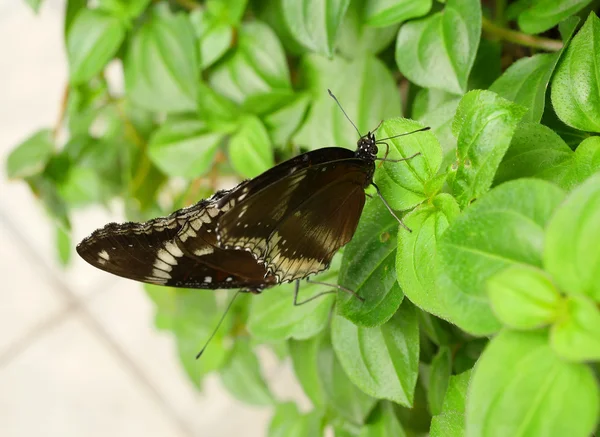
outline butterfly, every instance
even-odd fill
[[[356,151],[338,147],[323,148],[304,153],[280,164],[228,191],[220,191],[210,198],[171,214],[142,223],[109,224],[93,233],[77,246],[78,254],[90,264],[105,271],[142,282],[177,287],[211,289],[239,288],[256,293],[283,282],[299,281],[328,268],[335,253],[353,238],[365,203],[365,188],[372,185],[392,215],[402,224],[373,182],[376,161],[401,162],[412,158],[419,154],[397,160],[378,158],[378,143],[387,145],[386,140],[429,129],[425,128],[379,140],[375,136],[375,131],[362,135],[344,111],[336,97],[328,91],[359,134]],[[298,282],[293,303],[297,304]],[[334,285],[353,294],[351,290]]]
[[[217,220],[221,212],[217,207],[217,203],[222,197],[228,195],[228,191],[219,191],[210,198],[201,201],[192,206],[178,210],[168,216],[156,218],[144,223],[129,222],[121,224],[110,223],[94,232],[77,245],[76,250],[83,259],[93,266],[110,273],[126,278],[146,283],[176,287],[210,289],[221,289],[242,288],[247,291],[259,293],[265,288],[277,285],[276,277],[268,272],[264,266],[256,261],[250,253],[244,251],[224,249],[218,246],[215,230]],[[181,232],[185,226],[186,231]]]
[[[339,147],[323,148],[308,152],[275,166],[255,178],[244,182],[218,200],[217,206],[221,211],[216,228],[218,242],[221,248],[249,251],[257,261],[265,265],[268,273],[274,275],[279,282],[289,282],[306,278],[327,269],[335,253],[353,238],[365,203],[365,189],[372,185],[392,215],[404,226],[382,196],[377,186],[373,182],[376,161],[401,162],[412,158],[419,154],[395,161],[378,157],[378,144],[384,144],[389,147],[385,141],[400,136],[430,129],[426,128],[380,140],[375,139],[375,131],[362,135],[346,114],[334,95],[329,92],[360,136],[355,151]]]

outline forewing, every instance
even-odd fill
[[[327,269],[335,253],[352,239],[365,203],[364,187],[361,183],[363,177],[362,173],[352,172],[346,174],[343,178],[325,187],[315,193],[279,224],[269,238],[264,259],[267,264],[269,272],[275,275],[280,282],[288,282],[306,277]]]
[[[358,159],[352,158],[340,161],[326,162],[307,167],[283,177],[255,194],[241,200],[219,218],[217,229],[220,247],[249,250],[258,260],[266,261],[268,243],[277,229],[287,219],[300,211],[311,212],[311,224],[323,224],[330,213],[329,209],[340,203],[340,192],[350,191],[360,193],[367,182],[371,163]],[[297,228],[295,238],[303,238],[306,231]],[[364,198],[364,192],[358,196]],[[355,186],[361,186],[359,191]]]
[[[293,174],[314,166],[354,158],[354,152],[348,149],[336,147],[323,148],[305,153],[279,164],[273,167],[254,178],[244,181],[221,198],[218,203],[218,208],[224,212],[226,212],[246,199],[255,195],[283,179]]]

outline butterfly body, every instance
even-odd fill
[[[374,134],[370,132],[359,139],[356,151],[343,148],[325,148],[305,153],[278,165],[253,179],[246,181],[219,200],[218,207],[224,212],[217,223],[217,233],[219,244],[222,248],[248,251],[281,282],[289,282],[307,277],[327,269],[335,253],[353,237],[365,202],[364,189],[372,183],[378,149]]]

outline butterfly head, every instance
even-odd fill
[[[363,136],[358,140],[357,145],[356,156],[359,158],[373,160],[377,157],[378,150],[374,133],[370,132]]]

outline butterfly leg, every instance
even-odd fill
[[[293,301],[294,306],[299,306],[307,303],[327,294],[335,293],[335,290],[331,290],[319,293],[301,302],[298,302],[298,297],[300,285],[300,280],[296,280],[296,282],[294,294],[294,303]]]
[[[300,281],[301,280],[297,280],[296,283],[294,297],[294,305],[297,306],[304,304],[324,295],[334,293],[338,290],[341,290],[350,294],[358,299],[362,302],[364,302],[364,299],[352,290],[343,286],[337,284],[333,284],[317,281],[310,280],[309,278],[306,278],[307,282],[319,285],[323,285],[331,287],[337,290],[331,290],[319,293],[316,295],[309,298],[304,301],[300,302],[297,301],[299,291]]]
[[[381,141],[382,142],[377,142],[377,144],[385,144],[386,147],[386,151],[383,158],[375,158],[375,160],[385,162],[400,162],[409,160],[417,156],[421,155],[421,152],[417,152],[410,156],[405,158],[397,159],[387,159],[387,156],[389,152],[389,145],[387,142]]]
[[[375,187],[377,195],[382,201],[392,216],[398,221],[400,225],[404,227],[407,231],[412,232],[412,230],[405,225],[402,221],[394,212],[381,193],[378,186],[374,183],[372,181],[371,185]]]

